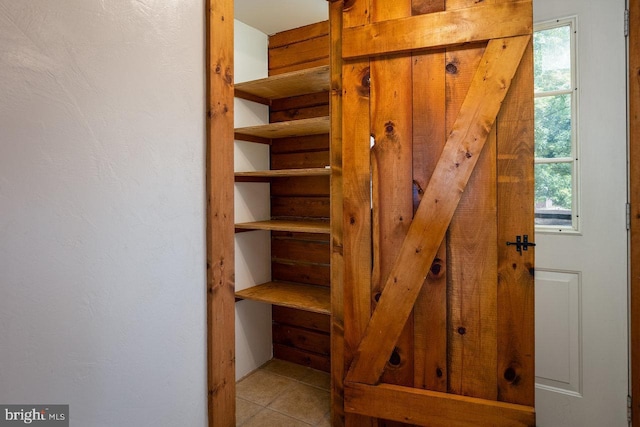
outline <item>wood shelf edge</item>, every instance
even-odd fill
[[[280,282],[268,282],[239,291],[237,291],[235,295],[237,299],[250,300],[261,302],[323,314],[330,314],[330,288],[328,287],[298,283]]]
[[[265,220],[263,221],[256,221],[252,222],[236,223],[235,226],[236,231],[253,230],[284,231],[309,233],[330,234],[330,225],[328,221],[318,220]]]
[[[253,142],[264,142],[279,138],[328,134],[330,129],[330,120],[329,115],[311,118],[278,122],[261,125],[237,128],[235,130],[235,139]]]
[[[235,172],[235,179],[237,182],[250,181],[268,181],[274,178],[299,177],[322,176],[330,176],[331,172],[330,168],[305,168],[303,169],[287,169],[269,170],[255,171]]]
[[[329,90],[329,65],[324,65],[316,67],[280,74],[261,79],[239,83],[235,84],[235,96],[240,98],[247,99],[265,104],[272,100],[320,92]]]

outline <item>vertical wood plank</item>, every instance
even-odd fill
[[[330,83],[330,112],[331,122],[330,139],[331,143],[330,150],[331,180],[330,184],[331,212],[330,220],[331,226],[331,375],[331,425],[335,427],[344,427],[344,377],[345,373],[344,350],[344,319],[343,254],[343,211],[342,144],[342,64],[341,47],[342,15],[343,1],[329,2],[330,44],[330,62],[331,66]]]
[[[533,187],[533,129],[533,66],[532,43],[530,42],[504,102],[497,123],[498,222],[498,346],[499,350],[497,375],[498,383],[498,399],[505,402],[534,406],[534,251],[530,249],[519,254],[512,247],[506,245],[506,241],[513,241],[516,235],[534,235]]]
[[[376,300],[375,296],[381,293],[399,249],[405,237],[413,215],[412,192],[412,76],[411,57],[407,55],[401,56],[383,56],[371,60],[371,132],[374,138],[374,145],[371,151],[372,159],[373,193],[373,254],[374,258],[372,284],[373,303],[375,307]],[[395,384],[413,386],[413,319],[411,315],[394,349],[395,355],[387,365],[380,381]],[[371,21],[375,22],[408,16],[411,14],[411,0],[403,0],[391,2],[372,2]]]
[[[370,128],[369,123],[369,62],[365,61],[345,62],[343,66],[343,170],[343,255],[344,269],[343,273],[344,323],[344,356],[345,370],[350,366],[363,335],[371,314],[371,268],[372,264],[371,249],[370,173],[369,142]],[[347,426],[359,427],[370,422],[357,415],[347,414],[345,420]]]
[[[206,0],[207,72],[207,189],[208,205],[207,214],[207,315],[208,405],[209,426],[226,427],[235,425],[235,336],[234,253],[234,219],[233,192],[234,188],[233,155],[234,126],[233,119],[234,92],[233,77],[234,46],[233,35],[233,0]]]
[[[344,368],[345,372],[350,366],[371,314],[371,240],[370,185],[370,161],[369,157],[370,123],[369,101],[370,93],[370,65],[368,59],[354,61],[343,61],[342,88],[343,184],[343,257],[344,272],[343,276],[344,298]],[[368,23],[371,0],[343,0],[343,28],[362,25]],[[350,427],[372,427],[378,425],[374,419],[360,415],[349,413],[345,415],[345,426]]]
[[[497,264],[495,248],[496,236],[495,149],[495,131],[492,131],[449,228],[448,267],[448,310],[449,314],[448,337],[449,345],[448,368],[448,390],[453,393],[491,399],[496,399],[495,367],[497,360],[496,333],[496,288]],[[447,108],[447,131],[452,125],[485,48],[480,46],[472,48],[450,49],[447,54],[446,66]]]
[[[630,248],[631,326],[631,354],[632,426],[640,426],[640,1],[629,1],[629,127],[630,131],[629,152],[630,175],[629,179],[630,189],[631,220],[630,229]]]
[[[412,63],[413,83],[413,187],[414,213],[417,208],[446,142],[445,123],[445,50],[438,50],[423,54],[414,54]],[[447,392],[447,349],[446,240],[437,252],[435,261],[429,273],[414,308],[414,387],[443,392]],[[412,11],[413,15],[442,11],[445,7],[445,0],[412,0]]]
[[[497,396],[497,382],[495,374],[497,363],[497,288],[496,284],[497,270],[497,257],[495,245],[497,240],[496,213],[495,127],[491,133],[468,185],[449,229],[449,252],[448,257],[451,285],[449,295],[450,306],[449,347],[450,352],[449,391],[456,394],[495,400]]]
[[[375,0],[342,0],[343,4],[343,28],[347,28],[360,26],[369,23],[370,18],[371,2]]]
[[[436,12],[445,11],[445,0],[412,0],[412,15],[417,15]]]
[[[479,3],[477,0],[446,0],[447,10],[453,10],[462,9],[475,6]],[[494,4],[500,1],[505,1],[503,0],[482,0],[482,4],[486,5],[487,4]],[[505,0],[508,1],[514,1],[512,0]]]

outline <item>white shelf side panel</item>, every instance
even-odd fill
[[[236,304],[235,329],[236,345],[236,379],[240,379],[266,362],[272,357],[271,320],[271,305],[252,301],[241,301]],[[256,231],[255,232],[237,233],[235,237],[235,266],[236,288],[241,289],[270,280],[270,232]],[[259,31],[235,20],[235,81],[239,82],[267,77],[267,53],[268,37]],[[270,218],[270,200],[269,185],[264,183],[236,183],[234,192],[235,202],[235,221],[239,222]],[[236,171],[248,171],[269,169],[269,145],[236,141],[234,145],[234,167]],[[268,107],[237,98],[234,103],[234,119],[236,127],[265,124],[269,122]]]

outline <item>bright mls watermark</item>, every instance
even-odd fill
[[[38,405],[28,404],[26,405],[0,405],[0,427],[24,425],[34,425],[40,427],[69,427],[69,405]]]

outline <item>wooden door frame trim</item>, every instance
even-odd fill
[[[208,422],[209,427],[227,427],[235,424],[235,302],[234,279],[234,174],[233,167],[234,115],[234,42],[233,38],[234,24],[234,0],[206,0],[205,4],[206,124],[206,173],[207,227],[206,231],[207,251],[207,374]]]
[[[630,218],[630,315],[631,383],[632,409],[632,426],[640,426],[640,0],[629,0],[629,32],[628,39],[629,83],[628,88],[629,110],[629,188]]]

